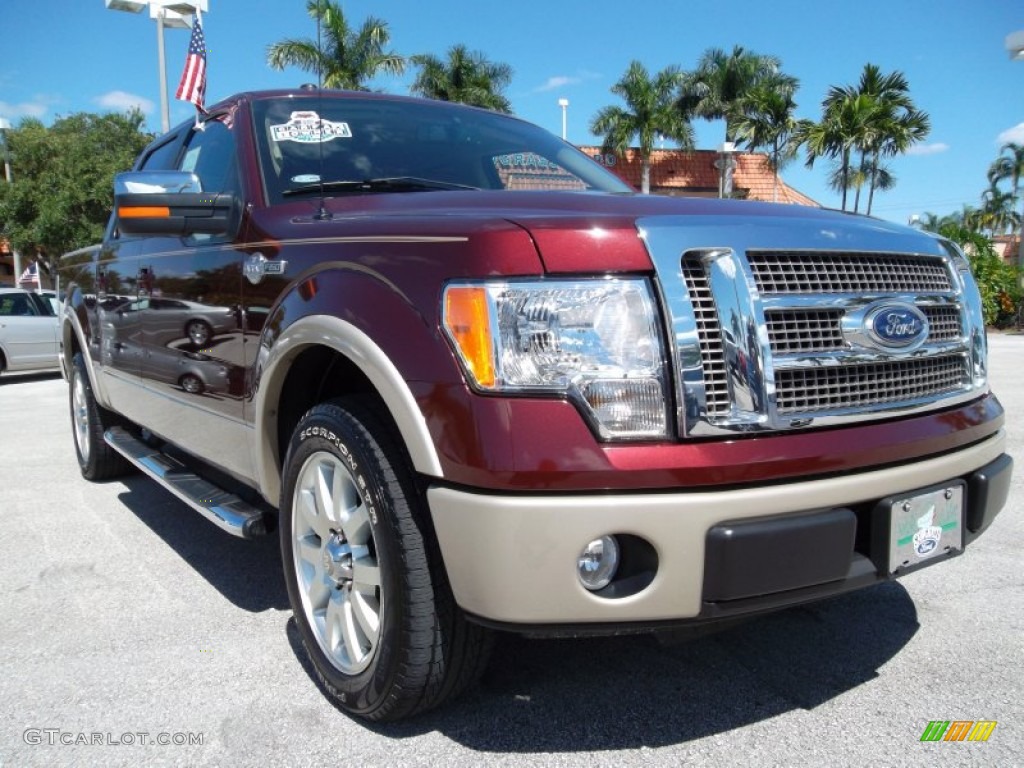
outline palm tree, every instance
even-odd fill
[[[458,102],[506,113],[511,112],[511,105],[508,99],[502,92],[511,82],[513,70],[508,64],[489,62],[482,53],[468,50],[465,45],[454,45],[447,51],[447,62],[429,54],[411,56],[411,61],[420,68],[410,91],[426,97],[445,101]]]
[[[878,170],[881,157],[889,157],[904,153],[911,145],[925,139],[930,131],[930,119],[928,115],[915,107],[909,95],[909,85],[904,75],[898,71],[883,75],[878,66],[868,63],[864,68],[856,90],[859,94],[872,97],[876,103],[877,111],[872,120],[861,147],[862,157],[866,159],[869,193],[866,213],[870,215],[875,189],[882,187],[878,182]]]
[[[988,172],[989,183],[995,184],[1006,179],[1010,179],[1012,184],[1012,193],[1015,198],[1018,196],[1021,179],[1024,178],[1024,145],[1017,144],[1012,142],[1001,146],[1000,155],[991,165]]]
[[[942,223],[942,218],[931,212],[926,212],[918,218],[918,224],[922,230],[930,232],[937,233]]]
[[[809,168],[817,157],[826,156],[832,158],[839,167],[838,184],[833,185],[842,190],[842,209],[846,210],[848,189],[856,189],[854,211],[859,211],[860,191],[865,184],[868,188],[867,214],[871,212],[875,190],[882,187],[880,176],[881,159],[903,153],[913,144],[924,139],[930,131],[930,120],[927,114],[914,107],[905,77],[899,71],[884,76],[876,65],[866,64],[857,86],[832,86],[822,104],[823,115],[822,122],[804,132],[800,137],[806,148]],[[854,152],[858,154],[857,167],[851,170]],[[890,174],[886,182],[891,186],[893,178]]]
[[[641,162],[641,193],[650,194],[650,157],[656,138],[660,136],[675,142],[682,148],[688,150],[694,147],[693,130],[687,117],[675,106],[675,95],[681,81],[681,74],[677,68],[669,67],[661,71],[652,79],[647,70],[639,61],[634,60],[620,80],[610,90],[625,101],[627,107],[609,106],[602,108],[592,120],[590,129],[593,134],[604,136],[602,151],[623,155],[631,145],[634,137],[638,137]]]
[[[286,39],[271,45],[268,49],[267,59],[270,68],[281,70],[290,64],[317,74],[319,83],[325,87],[363,91],[369,90],[365,83],[380,72],[393,75],[402,75],[405,65],[405,58],[385,49],[391,39],[387,23],[374,17],[367,18],[358,30],[354,30],[345,17],[340,4],[329,0],[307,0],[307,10],[312,19],[319,21],[318,35],[322,35],[323,41]]]
[[[736,139],[752,151],[764,148],[769,148],[769,161],[773,171],[773,201],[777,200],[779,170],[796,155],[799,148],[797,138],[810,122],[796,119],[793,115],[796,106],[792,94],[763,83],[749,90],[737,103],[737,116],[734,124]]]
[[[1012,142],[1001,146],[1000,155],[993,163],[988,172],[989,182],[994,185],[1006,179],[1011,180],[1013,197],[1019,200],[1019,191],[1021,179],[1024,178],[1024,146]],[[1020,243],[1017,258],[1018,267],[1024,267],[1024,210],[1022,210],[1020,221]]]
[[[699,61],[696,70],[683,75],[678,105],[684,115],[694,115],[710,120],[725,119],[725,141],[730,142],[736,139],[737,103],[756,86],[765,86],[791,96],[795,91],[799,81],[781,73],[781,60],[775,56],[762,55],[746,50],[740,46],[735,46],[730,54],[719,48],[707,49]]]
[[[833,171],[835,182],[831,185],[842,192],[842,210],[847,210],[847,192],[851,187],[851,165],[853,152],[864,140],[876,105],[871,97],[859,95],[851,90],[832,87],[823,103],[823,116],[821,122],[807,124],[798,131],[796,140],[805,147],[808,168],[813,167],[815,160],[821,157],[830,158],[836,166]]]
[[[982,212],[984,220],[991,235],[1004,234],[1009,230],[1019,228],[1021,217],[1015,210],[1016,200],[1012,192],[1005,192],[994,184],[982,194]]]

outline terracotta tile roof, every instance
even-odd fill
[[[1008,264],[1017,264],[1020,245],[1020,239],[1019,235],[997,235],[992,239],[992,244],[997,254]]]
[[[719,183],[719,171],[714,165],[721,155],[714,150],[698,150],[687,152],[680,150],[653,150],[651,157],[651,192],[663,194],[706,196],[717,196]],[[774,177],[766,155],[753,153],[735,153],[737,163],[733,177],[734,195],[748,199],[772,202]],[[628,149],[624,157],[603,154],[598,146],[579,146],[580,150],[592,157],[638,191],[641,184],[641,164],[638,149]],[[819,207],[820,204],[788,185],[780,177],[777,190],[777,202]]]

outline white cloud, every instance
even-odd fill
[[[575,76],[561,75],[549,77],[544,84],[533,89],[532,92],[537,93],[547,92],[578,84],[586,80],[600,79],[601,75],[592,71],[584,70],[580,70]]]
[[[0,101],[0,116],[12,120],[21,117],[29,117],[40,118],[47,112],[49,105],[45,100],[40,99],[30,102],[24,102],[16,104]]]
[[[1024,144],[1024,123],[1020,123],[1015,126],[1004,131],[999,134],[996,143],[1000,146],[1010,143],[1020,144]]]
[[[907,149],[906,154],[914,156],[922,156],[933,155],[943,153],[950,149],[949,145],[941,142],[937,142],[929,144],[913,146]]]
[[[152,101],[141,96],[118,90],[114,90],[96,98],[94,101],[101,106],[105,108],[121,112],[129,111],[134,108],[138,108],[143,114],[149,114],[153,112],[155,106]]]
[[[581,82],[581,78],[577,77],[563,76],[554,76],[547,79],[544,84],[534,89],[534,92],[547,92],[561,88]]]

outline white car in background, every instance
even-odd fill
[[[37,294],[17,288],[0,288],[0,373],[19,371],[59,370],[59,320],[48,299]]]

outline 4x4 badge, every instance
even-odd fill
[[[272,261],[267,259],[262,253],[257,252],[252,254],[246,259],[243,269],[246,278],[254,285],[260,283],[264,276],[270,274],[283,275],[287,266],[287,262],[282,260]]]

